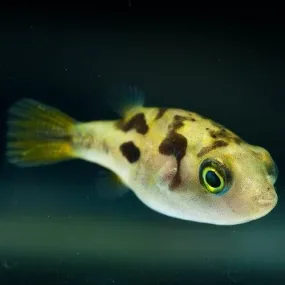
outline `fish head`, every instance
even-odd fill
[[[186,155],[181,165],[181,185],[177,189],[173,189],[174,194],[174,198],[182,197],[180,201],[184,216],[194,217],[193,219],[200,222],[222,225],[231,225],[245,223],[262,217],[266,215],[276,206],[278,199],[274,185],[278,176],[278,169],[273,159],[268,151],[261,147],[251,145],[243,142],[236,144],[230,144],[214,149],[205,155],[199,158],[190,153]]]

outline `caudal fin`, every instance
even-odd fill
[[[73,158],[72,141],[72,133],[73,127],[76,122],[69,116],[54,108],[43,104],[32,99],[23,98],[12,105],[8,112],[8,118],[7,149],[6,153],[8,161],[13,164],[19,166],[26,167],[43,165],[55,163]]]

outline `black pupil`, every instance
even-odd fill
[[[208,171],[206,175],[206,180],[209,185],[214,188],[218,188],[221,184],[221,182],[219,178],[216,174],[216,173],[212,171]]]

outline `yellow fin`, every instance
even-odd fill
[[[25,167],[56,163],[65,160],[73,158],[72,143],[72,129],[75,122],[71,117],[52,107],[43,104],[32,99],[24,98],[14,103],[8,111],[8,119],[7,146],[6,155],[9,162],[15,165]]]

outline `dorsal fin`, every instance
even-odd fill
[[[130,85],[126,87],[122,87],[116,92],[112,91],[112,98],[116,93],[116,98],[113,100],[109,100],[113,102],[112,103],[108,103],[117,114],[121,117],[125,117],[128,111],[133,110],[133,109],[143,107],[145,102],[145,96],[143,92],[138,88],[134,85]]]

